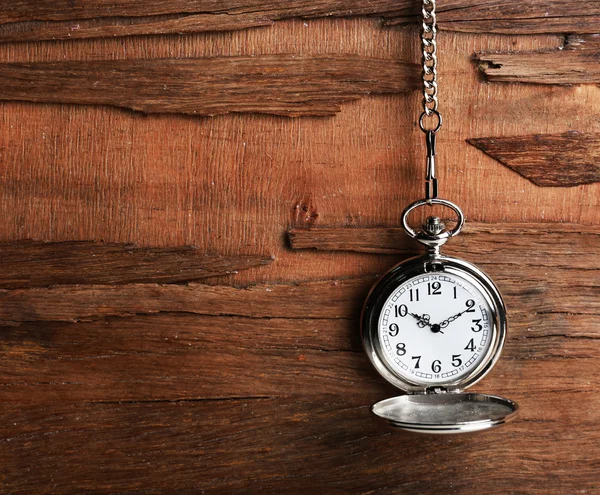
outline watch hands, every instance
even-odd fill
[[[413,313],[408,313],[417,319],[419,328],[424,328],[428,325],[433,333],[445,333],[441,331],[441,326],[437,324],[432,324],[430,321],[430,315],[426,314],[420,315]]]
[[[412,316],[418,320],[418,324],[419,328],[423,328],[427,326],[431,326],[430,319],[430,315],[426,314],[422,315],[423,316],[413,313],[408,313]]]
[[[441,328],[445,328],[451,323],[467,312],[471,308],[467,308],[467,309],[450,317],[443,321],[439,324]]]

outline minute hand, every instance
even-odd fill
[[[468,312],[470,308],[467,308],[467,309],[459,313],[448,318],[439,324],[441,328],[445,328],[451,323],[467,312]]]

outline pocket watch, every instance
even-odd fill
[[[454,433],[480,431],[504,424],[514,418],[519,406],[510,400],[494,396],[464,392],[487,374],[498,360],[506,338],[507,328],[506,308],[499,290],[489,276],[470,262],[441,254],[440,248],[463,229],[465,218],[460,208],[452,202],[438,198],[438,182],[435,171],[436,135],[442,125],[442,116],[438,113],[435,0],[423,0],[423,26],[421,39],[423,47],[424,110],[418,122],[426,136],[427,152],[426,198],[408,206],[402,216],[402,225],[407,234],[425,247],[425,254],[408,260],[394,267],[375,284],[366,300],[361,317],[361,334],[364,349],[374,367],[383,378],[407,394],[377,402],[372,408],[373,413],[394,428],[423,433]],[[452,209],[457,218],[455,227],[450,231],[438,217],[430,216],[422,227],[415,231],[409,224],[409,214],[416,209],[436,205]]]
[[[485,273],[469,262],[440,254],[440,247],[461,231],[465,217],[457,206],[445,200],[432,199],[415,203],[404,212],[403,225],[409,235],[426,246],[426,253],[397,265],[381,278],[371,290],[363,309],[361,324],[363,346],[372,364],[382,377],[408,394],[379,402],[372,407],[373,413],[394,427],[415,432],[436,433],[455,433],[482,430],[506,423],[515,416],[518,406],[512,401],[498,397],[462,392],[485,376],[497,362],[506,338],[507,326],[506,309],[499,290]],[[419,231],[415,232],[407,223],[408,214],[414,209],[429,204],[451,207],[459,215],[456,227],[449,232],[438,217],[430,217]]]

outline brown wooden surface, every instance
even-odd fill
[[[340,111],[341,104],[371,93],[390,94],[416,90],[419,86],[418,65],[413,63],[354,56],[307,56],[293,55],[266,55],[255,57],[189,58],[108,61],[35,63],[29,64],[0,64],[0,77],[5,83],[0,100],[110,105],[151,113],[177,113],[210,116],[232,112],[243,113],[263,113],[288,116],[330,116]]]
[[[540,33],[597,33],[600,14],[600,8],[597,2],[593,0],[587,0],[579,2],[572,0],[530,0],[526,2],[519,0],[504,0],[486,1],[464,0],[448,0],[438,4],[440,28],[459,32],[476,33],[533,34]],[[387,24],[405,23],[408,18],[401,15],[390,20]]]
[[[196,287],[193,292],[198,303],[175,294],[172,287],[154,287],[155,308],[136,307],[127,315],[122,309],[136,305],[131,299],[148,299],[148,295],[133,287],[129,292],[121,291],[120,305],[102,289],[74,289],[60,298],[54,293],[43,299],[46,306],[59,306],[49,311],[33,298],[19,302],[37,312],[37,319],[46,322],[4,327],[2,332],[6,355],[1,365],[4,402],[48,403],[57,400],[96,402],[196,399],[203,400],[227,397],[284,396],[309,393],[362,395],[379,381],[365,364],[356,330],[361,303],[374,280],[319,284],[319,293],[312,283],[302,287],[270,286],[249,293],[223,292],[215,303],[208,288]],[[579,270],[554,268],[542,274],[531,268],[520,268],[524,280],[507,276],[505,264],[484,267],[499,283],[511,312],[512,332],[504,363],[487,383],[506,393],[521,397],[524,382],[541,391],[551,389],[558,393],[585,388],[585,384],[600,377],[600,368],[594,365],[599,356],[597,318],[600,313],[598,269]],[[113,314],[128,318],[112,318],[90,323],[84,321],[108,315],[99,314],[76,318],[71,317],[86,310],[84,298],[93,294],[99,306],[110,306]],[[321,310],[303,311],[300,304],[283,304],[285,300],[294,299],[314,307],[319,297],[329,303]],[[565,373],[551,383],[545,382],[545,374],[559,372]],[[3,297],[4,311],[19,312]],[[585,376],[575,373],[577,365],[586,368]],[[236,309],[259,305],[261,310]],[[76,319],[85,322],[75,324],[67,322]],[[269,317],[266,323],[254,320]],[[578,360],[565,364],[562,359]],[[161,313],[153,317],[141,315]],[[590,453],[591,459],[600,460]]]
[[[523,52],[518,51],[510,52],[484,53],[477,54],[476,61],[480,69],[490,82],[512,82],[542,84],[579,84],[600,83],[600,65],[598,61],[600,54],[600,35],[596,34],[571,36],[567,37],[564,46],[554,50],[550,50]]]
[[[171,283],[184,282],[237,273],[241,270],[268,265],[274,260],[269,256],[251,255],[226,257],[205,255],[193,247],[155,248],[142,248],[132,245],[114,244],[95,242],[58,242],[52,243],[27,240],[0,244],[0,289],[10,289],[79,284],[120,284],[149,282],[158,283]]]
[[[282,2],[259,2],[252,0],[230,1],[194,0],[156,0],[140,2],[111,0],[57,1],[19,0],[0,7],[0,42],[32,40],[77,39],[156,34],[224,31],[271,25],[276,21],[294,18],[377,16],[387,19],[387,25],[416,23],[420,4],[411,0],[354,0],[343,2],[336,0],[298,0]],[[438,8],[441,29],[477,33],[485,32],[529,34],[536,33],[597,33],[600,19],[600,10],[594,0],[579,1],[571,0],[557,1],[531,0],[525,3],[520,0],[505,0],[490,2],[476,2],[472,0],[454,0],[441,3]]]
[[[571,393],[571,400],[579,406],[567,417],[555,407],[553,393],[543,392],[523,398],[521,404],[528,415],[501,435],[492,433],[451,439],[436,437],[429,438],[391,435],[373,421],[365,403],[388,392],[374,386],[370,396],[344,398],[312,395],[299,402],[297,398],[132,403],[80,404],[70,407],[51,406],[42,412],[38,406],[5,406],[2,417],[8,425],[10,448],[14,455],[6,469],[6,482],[16,490],[28,491],[32,482],[37,486],[71,486],[77,491],[98,491],[98,479],[104,480],[104,492],[161,491],[156,480],[169,480],[178,492],[195,493],[200,486],[207,493],[334,493],[469,493],[476,487],[491,493],[549,493],[570,493],[574,486],[591,493],[595,493],[598,462],[589,457],[589,446],[597,427],[585,412],[599,407],[597,395],[583,390]],[[571,445],[554,470],[546,473],[545,486],[530,474],[553,462],[548,445]],[[107,477],[107,463],[89,462],[82,454],[90,450],[113,459],[112,477]],[[22,474],[36,449],[47,453],[25,479]],[[368,477],[357,465],[358,460],[372,465]],[[411,469],[399,469],[399,459],[410,458]],[[72,471],[80,473],[80,483],[74,487]],[[201,459],[214,459],[209,471]],[[457,459],[461,461],[440,463],[439,459]],[[239,472],[252,473],[251,477],[235,476]],[[205,476],[211,479],[211,485],[202,482]],[[515,453],[515,445],[526,446]]]
[[[600,254],[597,250],[600,245],[600,232],[593,226],[566,224],[522,224],[499,224],[467,223],[462,233],[445,246],[445,250],[455,256],[467,257],[476,263],[481,265],[500,263],[537,267],[541,266],[566,267],[585,269],[591,267],[596,268],[600,267]],[[423,251],[420,245],[409,238],[401,227],[373,227],[367,228],[317,227],[312,229],[300,228],[290,230],[289,235],[290,244],[293,249],[312,249],[328,251],[350,251],[374,254],[393,254],[413,257]],[[416,228],[419,222],[410,221]]]
[[[417,92],[366,97],[343,105],[336,117],[288,119],[270,115],[224,115],[212,118],[142,114],[111,107],[9,102],[0,103],[0,240],[101,241],[155,249],[196,246],[199,254],[226,258],[275,255],[273,263],[192,284],[139,283],[21,288],[0,291],[0,368],[0,491],[7,493],[320,493],[469,494],[477,490],[499,494],[595,493],[599,484],[598,291],[599,184],[540,188],[465,142],[466,138],[561,134],[571,131],[600,134],[598,86],[485,84],[472,61],[475,52],[555,50],[564,44],[564,35],[507,36],[440,33],[440,95],[445,124],[439,135],[438,162],[442,195],[463,206],[470,226],[447,250],[478,263],[496,279],[510,307],[509,340],[499,364],[474,390],[508,396],[522,404],[520,420],[487,434],[452,438],[405,437],[387,432],[369,416],[370,404],[398,393],[377,376],[360,349],[356,317],[370,282],[409,253],[394,248],[401,208],[423,195],[424,139],[416,124],[421,96]],[[0,63],[235,57],[290,54],[352,56],[420,62],[416,28],[383,28],[376,18],[280,20],[268,28],[188,35],[0,45]],[[289,249],[287,230],[308,227],[343,232],[354,251]],[[567,2],[547,3],[549,21],[536,1],[537,11],[521,11],[528,28],[572,20],[581,13]],[[485,26],[485,10],[497,4],[479,2]],[[440,2],[450,15],[453,4]],[[387,254],[375,254],[379,242]]]
[[[600,181],[600,135],[574,132],[555,135],[544,135],[522,136],[495,138],[481,138],[469,139],[468,142],[539,186],[548,187],[568,187],[592,183]]]

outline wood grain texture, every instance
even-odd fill
[[[133,284],[121,286],[62,286],[40,289],[0,290],[0,321],[11,325],[26,321],[64,321],[68,322],[94,320],[110,316],[126,316],[170,312],[182,312],[213,315],[236,315],[255,318],[286,317],[297,318],[354,318],[368,286],[374,279],[345,281],[333,280],[288,284],[263,284],[240,288],[221,285],[192,284],[182,285]],[[329,299],[327,307],[320,304],[326,293]]]
[[[141,248],[133,245],[129,245],[94,242],[61,242],[53,243],[29,240],[6,243],[0,243],[0,289],[10,289],[39,287],[55,285],[94,284],[106,284],[110,285],[147,282],[173,283],[191,281],[236,273],[241,270],[265,266],[273,262],[273,257],[256,255],[225,257],[204,255],[193,247],[155,248]]]
[[[234,57],[203,59],[160,59],[112,61],[38,63],[34,64],[0,64],[0,76],[5,83],[0,100],[110,105],[150,113],[177,113],[210,116],[234,112],[248,112],[292,116],[327,116],[339,112],[341,103],[356,99],[369,93],[388,94],[415,90],[419,87],[418,65],[405,62],[346,56],[265,55],[258,57]]]
[[[350,101],[334,118],[289,119],[268,115],[225,115],[207,119],[165,114],[148,116],[111,107],[3,102],[0,106],[0,238],[4,241],[33,238],[59,242],[92,239],[150,247],[197,246],[200,251],[226,257],[275,254],[275,263],[190,286],[187,292],[164,292],[161,284],[68,287],[72,294],[35,289],[4,292],[24,301],[39,291],[33,306],[10,309],[30,319],[66,312],[78,322],[28,321],[0,328],[0,492],[13,493],[275,493],[465,495],[475,492],[535,494],[593,492],[598,485],[598,273],[566,249],[589,256],[575,234],[560,231],[554,223],[536,231],[545,222],[585,223],[587,240],[600,221],[599,183],[570,188],[540,188],[465,143],[467,137],[560,134],[574,129],[600,134],[598,89],[595,85],[569,86],[482,84],[470,56],[474,52],[547,50],[563,45],[564,36],[506,36],[440,33],[440,96],[446,125],[439,135],[438,163],[443,195],[459,204],[482,232],[458,236],[467,259],[486,261],[476,246],[484,237],[488,259],[484,267],[498,282],[510,305],[509,339],[500,363],[474,390],[510,397],[522,405],[520,420],[505,428],[464,438],[409,438],[389,433],[373,420],[368,409],[374,402],[397,393],[377,376],[360,350],[356,316],[373,278],[404,258],[405,254],[365,254],[356,252],[288,249],[286,230],[308,226],[353,227],[355,238],[378,225],[396,226],[403,207],[422,196],[424,167],[423,135],[416,126],[420,97],[416,92]],[[208,58],[289,54],[315,55],[332,54],[420,62],[417,26],[384,30],[376,18],[280,20],[268,28],[201,34],[0,45],[0,61],[21,63],[172,58]],[[500,232],[522,221],[534,224],[506,247],[490,241],[483,228]],[[103,316],[102,303],[125,310],[124,316]],[[144,298],[143,302],[117,301],[117,295]],[[527,244],[539,265],[528,262]],[[84,300],[96,290],[99,300]]]
[[[343,3],[336,0],[269,2],[259,2],[255,0],[216,1],[206,0],[176,0],[167,2],[160,0],[144,2],[102,1],[68,2],[35,2],[23,0],[0,12],[0,41],[46,40],[55,39],[74,39],[151,34],[207,32],[232,30],[269,25],[278,20],[294,18],[342,17],[366,15],[388,16],[400,13],[406,14],[416,11],[411,1],[393,2],[389,0],[351,0]]]
[[[583,2],[551,0],[552,1],[532,0],[524,3],[518,0],[506,0],[477,2],[473,0],[449,0],[438,5],[440,28],[469,33],[494,33],[517,34],[550,33],[596,33],[598,29],[598,22],[600,18],[600,9],[596,1],[588,0]],[[405,18],[400,17],[387,22],[393,24],[406,22]]]
[[[341,2],[336,0],[271,2],[259,2],[246,0],[230,2],[203,0],[186,0],[134,2],[113,0],[72,2],[62,0],[57,2],[26,0],[20,0],[0,10],[0,42],[32,40],[76,39],[153,34],[209,32],[241,29],[269,25],[276,21],[294,18],[343,17],[354,16],[377,16],[385,18],[387,25],[417,23],[418,3],[408,0],[356,0]],[[535,33],[595,33],[600,19],[600,11],[593,0],[575,2],[571,0],[546,2],[534,0],[524,4],[516,0],[505,0],[494,2],[475,2],[471,0],[450,0],[438,6],[439,18],[441,29],[475,33],[485,32],[530,34]]]
[[[94,491],[98,493],[133,492],[156,488],[155,479],[181,493],[203,490],[207,493],[254,493],[258,492],[304,494],[308,492],[341,494],[346,493],[367,494],[375,491],[409,495],[433,493],[431,486],[444,493],[468,493],[475,486],[496,493],[517,492],[543,494],[546,488],[530,474],[543,471],[551,460],[550,451],[554,445],[561,445],[562,461],[549,475],[554,493],[570,493],[574,483],[583,490],[594,493],[598,456],[596,449],[588,449],[589,442],[598,442],[597,429],[587,411],[598,410],[598,396],[579,390],[570,397],[578,406],[567,417],[554,406],[554,397],[547,393],[519,396],[523,409],[523,420],[500,434],[496,432],[452,438],[399,436],[385,431],[369,416],[369,397],[354,397],[344,400],[330,396],[313,396],[305,398],[257,399],[185,402],[55,405],[44,408],[6,405],[1,412],[8,433],[5,444],[13,454],[5,465],[4,486],[18,492],[28,491],[31,486],[68,486],[74,491]],[[397,469],[400,454],[411,460],[411,470]],[[508,460],[518,444],[519,470]],[[432,469],[439,458],[449,459],[460,458],[461,464],[446,462]],[[63,467],[65,463],[82,476],[75,481]],[[374,463],[368,477],[356,464]],[[23,476],[30,462],[35,462],[38,468]],[[105,462],[91,462],[97,452],[105,458]],[[245,478],[235,476],[236,471],[247,473]],[[321,468],[325,463],[332,467],[326,471]],[[392,451],[396,462],[388,461]],[[489,474],[490,465],[494,466],[494,475]],[[49,441],[47,431],[53,432]]]
[[[588,134],[576,132],[571,132],[557,135],[536,135],[494,138],[484,138],[468,139],[469,143],[518,173],[538,186],[547,187],[571,187],[600,181],[600,134]]]
[[[46,288],[0,291],[0,321],[12,325],[30,321],[58,321],[69,322],[93,320],[111,316],[127,316],[171,312],[183,312],[208,315],[234,315],[255,318],[285,317],[290,318],[350,318],[357,317],[368,289],[374,282],[373,278],[364,279],[319,281],[294,284],[263,284],[240,288],[199,284],[178,285],[130,284],[123,286],[61,286]],[[596,297],[598,289],[598,259],[592,253],[597,250],[600,241],[597,235],[588,236],[575,232],[568,240],[556,246],[550,237],[542,239],[552,246],[544,251],[544,245],[532,249],[527,263],[519,262],[525,254],[522,244],[510,252],[511,262],[501,255],[490,257],[490,253],[500,245],[505,249],[511,245],[507,235],[503,240],[496,238],[480,251],[480,264],[503,284],[503,291],[506,296],[518,298],[517,309],[528,303],[532,311],[544,312],[555,311],[585,314],[598,314],[600,307]],[[554,277],[551,286],[545,275],[539,273],[540,259],[553,257]],[[464,256],[466,250],[455,247],[449,253],[457,250]],[[515,266],[518,266],[520,277],[514,278]],[[361,229],[347,229],[355,236]],[[343,240],[348,234],[342,232],[338,239]],[[583,262],[572,262],[583,257]],[[339,249],[352,249],[343,245]],[[570,246],[578,243],[579,249]],[[481,260],[483,251],[487,257]],[[325,299],[328,305],[320,304]]]
[[[363,0],[351,0],[344,2],[333,0],[320,0],[313,2],[302,0],[294,0],[284,3],[255,0],[234,0],[226,2],[218,0],[149,0],[142,3],[131,0],[83,0],[75,3],[69,0],[17,0],[0,10],[0,23],[15,22],[34,19],[39,20],[60,20],[89,19],[113,16],[124,17],[135,17],[184,13],[189,14],[205,13],[210,14],[228,13],[232,15],[247,13],[262,13],[276,19],[305,16],[310,17],[326,16],[328,17],[396,12],[415,8],[410,1],[404,0],[395,3],[388,0],[374,0],[370,3]]]
[[[241,118],[187,119],[167,116],[149,117],[106,107],[3,103],[0,155],[5,180],[1,199],[0,220],[6,240],[33,238],[56,241],[97,239],[151,246],[197,245],[203,251],[225,255],[273,253],[279,261],[267,271],[242,273],[242,281],[347,276],[371,273],[383,264],[375,258],[359,264],[349,256],[337,256],[328,263],[302,263],[281,244],[282,232],[291,225],[395,225],[404,206],[422,195],[422,168],[423,138],[415,123],[420,96],[416,94],[385,95],[347,104],[335,119],[283,120],[250,114]],[[438,137],[438,170],[444,195],[458,202],[472,220],[523,222],[543,220],[593,224],[600,219],[598,187],[553,189],[540,196],[537,187],[463,142],[470,137],[539,133],[540,122],[544,122],[544,132],[557,133],[586,124],[590,132],[600,132],[594,88],[585,86],[575,94],[573,88],[528,88],[509,85],[481,85],[469,56],[475,51],[506,50],[515,45],[504,37],[444,36],[439,37],[452,72],[445,76],[445,129]],[[135,38],[79,43],[4,46],[0,60],[8,62],[34,62],[87,59],[243,56],[299,52],[308,55],[332,52],[384,59],[419,58],[413,31],[380,31],[372,20],[327,21],[277,23],[271,32],[259,30],[151,41]],[[557,37],[519,39],[521,49],[541,48],[563,42]],[[522,119],[523,98],[529,104],[531,119]],[[506,184],[500,190],[484,184]]]
[[[373,373],[360,347],[356,320],[324,318],[273,318],[266,320],[242,317],[165,314],[132,318],[115,318],[89,323],[30,323],[1,330],[4,359],[1,365],[4,420],[0,439],[13,453],[4,465],[2,485],[9,491],[29,490],[33,485],[48,483],[50,475],[67,457],[77,477],[63,472],[52,480],[57,486],[106,492],[140,490],[158,481],[171,489],[185,490],[191,480],[208,492],[280,490],[286,485],[294,494],[320,486],[323,493],[370,493],[376,487],[394,483],[393,493],[433,493],[424,483],[432,467],[431,456],[473,456],[474,465],[484,473],[490,468],[475,461],[492,443],[493,469],[515,469],[505,460],[519,442],[519,467],[530,470],[521,489],[524,493],[544,493],[531,483],[531,472],[540,472],[551,458],[550,446],[560,441],[562,456],[587,467],[579,470],[578,487],[594,486],[598,463],[597,450],[589,447],[600,439],[597,423],[597,394],[589,391],[589,380],[598,381],[599,335],[596,315],[567,314],[547,300],[552,289],[542,294],[536,289],[564,275],[553,269],[540,281],[507,296],[511,310],[511,330],[502,361],[478,389],[484,392],[505,394],[521,403],[521,421],[495,432],[446,440],[391,435],[369,416],[369,405],[396,392]],[[400,440],[409,449],[413,470],[409,477],[384,459]],[[562,471],[554,473],[553,488],[573,486],[572,476]],[[31,476],[18,475],[25,459],[39,459],[39,466]],[[466,494],[479,475],[469,475],[452,488]],[[320,469],[325,460],[340,471],[340,480],[331,488],[331,472]],[[579,406],[565,409],[556,407],[557,394],[566,395]],[[369,463],[373,456],[383,459],[366,473],[355,464]],[[492,479],[489,486],[498,491],[515,484]],[[430,479],[436,491],[450,488],[450,482]],[[321,306],[330,307],[331,296],[322,290]],[[597,298],[598,286],[582,299],[584,303]],[[290,301],[312,302],[296,291]],[[460,468],[447,461],[441,469],[450,472]],[[101,471],[94,468],[98,454],[103,459]],[[415,485],[414,471],[425,473]],[[175,469],[181,462],[191,470]],[[511,281],[499,280],[504,290]],[[51,431],[53,442],[44,440]],[[203,466],[198,473],[191,466]]]
[[[16,327],[2,327],[1,342],[4,358],[0,365],[3,403],[50,403],[58,401],[89,402],[204,400],[245,397],[306,396],[321,394],[363,396],[383,387],[383,381],[368,364],[358,339],[358,319],[330,318],[297,317],[292,309],[290,315],[261,321],[249,317],[203,316],[176,313],[111,319],[87,323],[29,323]],[[512,333],[503,360],[484,386],[518,394],[525,388],[557,393],[584,390],[588,381],[600,379],[596,363],[600,355],[600,336],[596,323],[600,309],[593,301],[600,287],[570,280],[581,294],[582,307],[570,309],[580,314],[565,315],[567,304],[573,301],[572,293],[560,286],[555,297],[530,285],[510,287],[506,280],[501,280],[511,312]],[[561,296],[567,299],[561,306],[555,302]]]
[[[538,267],[542,265],[560,268],[593,269],[600,269],[600,256],[598,252],[600,245],[600,233],[597,228],[590,226],[567,224],[497,224],[467,223],[463,232],[444,247],[444,251],[456,256],[470,259],[477,264],[491,264],[500,263],[511,265]],[[344,228],[340,227],[293,228],[288,232],[291,248],[296,249],[309,249],[331,251],[350,251],[375,254],[397,254],[407,256],[419,254],[423,251],[419,244],[409,238],[401,227]]]
[[[43,21],[33,20],[4,24],[0,24],[0,42],[14,42],[48,40],[80,39],[169,34],[173,33],[182,34],[200,32],[214,32],[236,30],[272,25],[274,21],[260,13],[239,14],[235,15],[221,13],[207,14],[189,14],[182,13],[174,14],[133,17],[110,17],[91,19],[77,19],[66,21]]]
[[[554,50],[528,52],[476,53],[475,60],[480,70],[490,82],[512,82],[542,84],[600,84],[600,65],[597,60],[600,56],[600,35],[596,34],[571,36],[567,38],[564,46]]]

